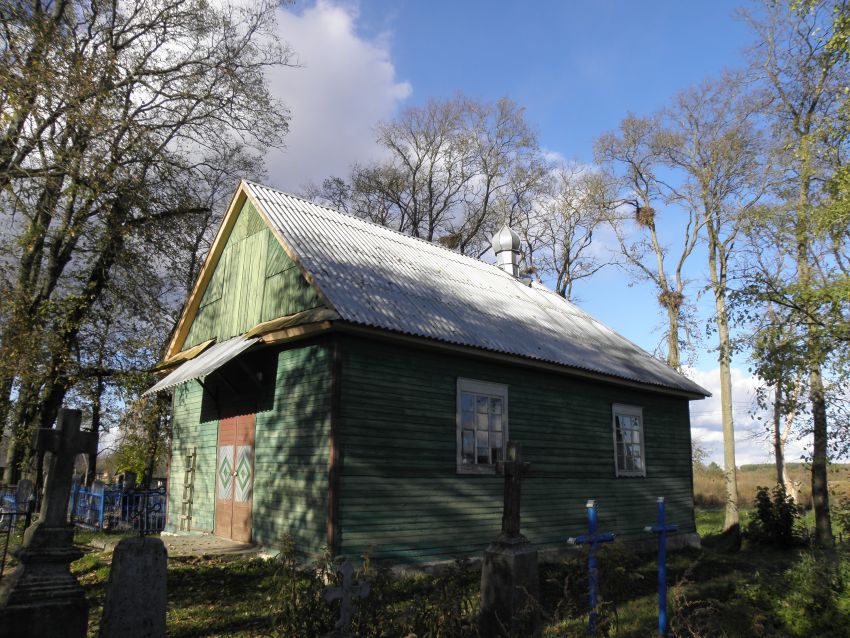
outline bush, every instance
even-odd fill
[[[767,487],[758,487],[755,501],[756,509],[754,517],[747,526],[746,535],[749,540],[758,543],[789,547],[801,544],[803,537],[799,526],[800,514],[793,498],[789,497],[783,485],[776,485],[771,492]]]
[[[846,556],[830,552],[817,553],[812,551],[804,553],[797,564],[785,572],[785,586],[782,591],[777,591],[773,597],[777,615],[794,636],[830,636],[836,638],[847,638],[850,634],[850,604],[848,600],[848,587],[850,583],[850,565]]]
[[[836,508],[835,506],[832,513],[834,520],[840,531],[843,538],[846,539],[850,539],[850,497],[843,497],[839,502]]]

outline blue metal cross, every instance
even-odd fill
[[[658,605],[659,609],[658,622],[658,636],[666,636],[667,617],[666,572],[666,537],[668,532],[673,532],[678,531],[678,525],[665,525],[665,502],[664,497],[658,497],[657,502],[657,524],[654,526],[646,526],[643,531],[658,534]]]
[[[615,537],[614,533],[603,533],[597,531],[597,506],[595,500],[590,500],[586,503],[588,519],[588,534],[575,537],[567,538],[568,542],[572,544],[589,544],[588,570],[589,574],[589,602],[590,606],[589,625],[589,633],[595,636],[596,625],[597,583],[598,579],[596,557],[597,544],[614,541]]]

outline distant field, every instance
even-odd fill
[[[721,469],[715,466],[694,469],[694,496],[696,505],[705,508],[713,508],[722,507],[724,503],[724,477]],[[770,464],[744,465],[739,468],[738,475],[739,506],[743,508],[752,507],[758,486],[772,487],[776,484],[775,466]],[[850,497],[850,464],[832,464],[829,470],[828,478],[831,501],[836,502],[843,497]],[[799,484],[799,504],[807,509],[811,508],[810,470],[807,465],[800,463],[790,463],[787,468],[792,479]]]

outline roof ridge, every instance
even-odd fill
[[[496,265],[462,253],[437,243],[418,237],[406,234],[392,228],[359,217],[313,201],[305,197],[245,179],[245,183],[272,191],[284,196],[289,197],[338,215],[388,232],[403,240],[413,240],[446,252],[454,256],[470,261],[475,264],[495,269],[506,276],[510,276]]]

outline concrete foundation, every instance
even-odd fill
[[[538,553],[526,543],[515,545],[506,545],[494,543],[484,553],[481,576],[481,610],[479,622],[479,632],[481,636],[495,637],[513,635],[540,636]]]

